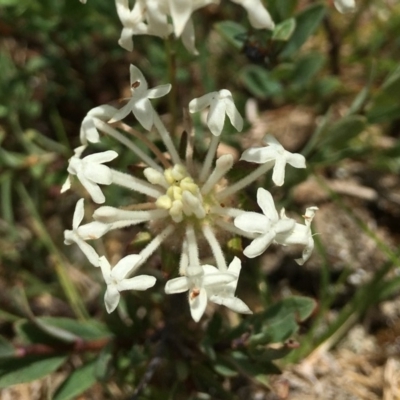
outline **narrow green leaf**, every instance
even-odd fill
[[[215,29],[230,43],[235,47],[240,50],[243,46],[244,41],[246,40],[247,33],[247,29],[241,25],[233,21],[225,21],[214,24]]]
[[[28,356],[23,358],[2,360],[0,362],[0,388],[4,388],[13,385],[32,381],[43,377],[58,369],[66,360],[67,356],[55,356],[46,358],[34,356]]]
[[[92,361],[73,371],[68,377],[60,386],[57,390],[53,397],[53,400],[67,400],[76,398],[80,394],[91,387],[96,381],[95,372],[95,360]]]
[[[331,146],[335,148],[342,149],[347,146],[350,140],[360,134],[366,127],[367,121],[365,117],[356,115],[350,115],[341,119],[337,122],[330,126],[324,138],[320,141],[319,145],[324,147]]]
[[[2,336],[0,336],[0,359],[11,358],[15,356],[15,350],[13,346],[10,342],[9,340]]]
[[[283,90],[282,86],[265,68],[255,65],[248,65],[240,72],[240,77],[247,89],[255,96],[266,99],[274,95],[280,94]]]
[[[296,22],[294,18],[290,18],[278,24],[275,28],[272,35],[272,40],[283,41],[288,41],[293,34],[293,33],[296,27]]]
[[[286,45],[281,53],[282,58],[289,57],[293,55],[307,40],[315,31],[317,29],[326,13],[326,9],[324,5],[316,3],[307,8],[296,16],[296,27],[294,32]]]

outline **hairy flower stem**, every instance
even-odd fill
[[[167,58],[168,72],[169,82],[171,83],[172,87],[168,97],[168,105],[169,111],[171,115],[171,119],[170,130],[173,136],[174,136],[176,132],[177,122],[177,109],[176,105],[178,104],[177,93],[177,86],[178,88],[176,77],[176,53],[172,46],[171,39],[172,38],[168,37],[164,40]]]
[[[158,165],[148,156],[137,146],[130,140],[124,136],[119,132],[106,123],[97,118],[93,118],[96,128],[100,130],[106,134],[112,137],[129,148],[131,150],[144,162],[149,166],[159,171],[162,171],[161,167]]]
[[[152,240],[139,254],[141,256],[141,260],[139,261],[137,265],[140,266],[144,264],[153,253],[154,253],[167,237],[171,235],[175,229],[176,228],[172,225],[168,225],[165,229]]]
[[[111,170],[112,176],[112,182],[118,185],[132,190],[146,195],[155,198],[157,198],[164,194],[153,185],[147,182],[140,179],[124,173],[115,170]]]
[[[225,272],[227,271],[227,267],[225,258],[223,252],[219,243],[213,231],[210,227],[209,225],[203,225],[202,229],[204,236],[208,242],[212,251],[214,257],[218,268],[221,272]]]
[[[186,228],[186,237],[188,248],[189,266],[194,267],[196,267],[200,265],[198,247],[194,230],[193,226],[194,225],[188,224]]]
[[[172,141],[171,137],[169,133],[166,129],[158,114],[155,111],[153,119],[154,125],[159,133],[167,149],[171,156],[171,158],[174,164],[181,164],[181,161],[175,146]]]
[[[205,161],[204,162],[199,178],[199,182],[204,182],[209,173],[210,170],[216,153],[219,142],[219,136],[212,135],[210,144]]]
[[[216,194],[216,197],[219,201],[237,192],[252,183],[261,176],[274,167],[275,161],[269,161],[259,166],[258,168],[248,175],[234,184],[228,187],[220,192]]]

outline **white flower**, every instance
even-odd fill
[[[228,268],[227,272],[235,276],[235,280],[223,285],[213,286],[207,289],[207,293],[211,301],[217,304],[225,306],[236,312],[241,313],[248,314],[252,314],[252,312],[246,304],[239,298],[235,297],[235,293],[241,268],[241,263],[240,258],[234,257]],[[207,273],[215,273],[214,271],[210,271]]]
[[[115,310],[118,305],[120,298],[120,292],[126,290],[145,290],[153,286],[156,281],[155,277],[147,275],[141,275],[130,278],[125,278],[130,274],[136,270],[140,265],[139,263],[142,259],[138,254],[132,254],[134,255],[129,255],[121,259],[112,269],[108,261],[105,257],[101,257],[99,261],[104,279],[107,285],[107,288],[104,299],[108,314]]]
[[[212,134],[218,137],[221,133],[224,125],[226,114],[234,127],[239,131],[241,131],[243,127],[243,120],[236,107],[233,101],[232,95],[229,90],[224,89],[217,92],[212,92],[192,100],[189,104],[189,111],[192,113],[198,112],[209,106],[210,108],[207,118],[207,124]]]
[[[239,4],[247,10],[248,16],[250,24],[256,29],[265,29],[274,30],[275,25],[269,13],[264,6],[261,0],[231,0],[235,3]]]
[[[94,267],[99,267],[99,256],[93,248],[93,247],[86,243],[85,240],[90,240],[97,239],[104,235],[109,230],[108,225],[95,221],[85,225],[79,226],[84,216],[84,199],[81,199],[77,202],[73,218],[72,230],[64,230],[64,243],[68,245],[76,243]]]
[[[172,89],[170,84],[161,85],[151,89],[148,89],[147,81],[139,69],[132,64],[130,67],[130,74],[131,90],[132,96],[126,105],[117,111],[117,113],[113,116],[112,121],[113,122],[121,120],[127,116],[131,112],[132,112],[141,125],[148,131],[152,129],[154,114],[155,112],[149,100],[152,99],[161,97],[167,94]]]
[[[136,0],[132,10],[130,10],[129,4],[129,0],[116,0],[116,7],[118,15],[123,26],[120,39],[119,38],[118,44],[125,49],[129,51],[133,51],[133,45],[132,36],[138,34],[148,34],[148,26],[144,22],[145,6],[145,2],[142,0]]]
[[[278,234],[286,233],[292,230],[295,225],[295,221],[288,218],[280,219],[276,210],[273,199],[270,193],[263,188],[259,188],[257,192],[257,202],[262,210],[264,215],[253,212],[245,212],[235,218],[234,225],[238,228],[246,232],[260,234],[244,250],[244,255],[250,258],[257,257],[265,251],[273,241]]]
[[[251,148],[244,151],[241,157],[241,160],[262,164],[273,161],[275,162],[272,179],[277,186],[281,186],[284,182],[285,170],[286,163],[296,168],[305,168],[306,166],[304,156],[297,153],[293,154],[285,150],[281,144],[271,135],[267,135],[264,140],[264,142],[269,145],[267,147]]]
[[[114,159],[119,155],[116,152],[111,150],[86,156],[82,160],[80,157],[85,147],[84,145],[76,149],[75,154],[69,161],[68,171],[70,175],[76,175],[82,184],[89,193],[95,203],[101,204],[105,202],[105,198],[98,184],[108,185],[112,183],[112,173],[109,167],[101,164],[108,162]],[[61,191],[63,192],[69,188],[70,184],[70,179],[67,179],[67,181],[64,185]]]
[[[336,7],[339,12],[343,13],[347,13],[352,12],[356,9],[355,0],[334,0],[335,7]]]
[[[197,322],[199,321],[203,314],[207,305],[207,291],[214,286],[219,286],[235,280],[235,276],[229,273],[221,273],[215,266],[208,265],[194,267],[190,265],[186,270],[187,276],[180,277],[170,280],[166,283],[165,290],[167,294],[181,293],[189,290],[189,302],[192,318]]]
[[[89,111],[83,120],[81,125],[80,132],[80,140],[83,145],[87,145],[89,143],[87,142],[96,143],[100,141],[99,134],[94,122],[94,117],[103,121],[107,121],[111,119],[113,115],[117,112],[117,109],[109,105],[103,105],[94,108]]]
[[[311,223],[313,219],[318,208],[316,207],[308,207],[304,217],[305,221],[305,225],[296,223],[292,230],[288,232],[281,232],[276,235],[275,239],[276,243],[283,245],[298,244],[305,246],[302,254],[302,258],[294,260],[300,265],[303,265],[307,261],[311,255],[314,247],[314,242],[311,230]],[[289,220],[285,214],[285,210],[282,208],[281,215],[282,220]]]

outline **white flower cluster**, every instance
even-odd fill
[[[221,0],[136,0],[131,10],[128,0],[115,0],[117,12],[123,27],[119,41],[120,46],[129,51],[133,51],[133,43],[132,36],[139,35],[151,35],[165,38],[174,33],[175,37],[181,37],[183,43],[189,52],[196,54],[194,25],[191,17],[193,12],[200,8],[204,7],[211,4],[219,4]],[[233,2],[240,5],[247,11],[249,22],[254,29],[264,29],[273,30],[275,26],[271,16],[261,0],[230,0]],[[355,9],[355,0],[334,0],[334,4],[339,12],[344,13],[353,12]],[[84,4],[87,0],[79,0]]]
[[[233,157],[228,154],[221,156],[214,162],[226,116],[238,131],[242,131],[243,121],[228,90],[207,94],[190,102],[189,111],[193,113],[208,109],[207,125],[212,135],[204,161],[194,158],[194,151],[186,151],[185,159],[181,159],[173,140],[149,100],[162,96],[169,92],[171,85],[162,85],[149,90],[146,80],[140,70],[132,65],[130,71],[132,95],[127,104],[119,110],[107,105],[97,107],[90,111],[82,122],[80,135],[81,143],[69,161],[69,176],[61,191],[70,189],[72,177],[76,176],[96,204],[103,204],[106,200],[100,186],[115,184],[146,196],[146,203],[135,205],[134,209],[122,209],[104,205],[97,208],[93,215],[94,221],[81,225],[84,215],[84,200],[80,199],[76,206],[71,230],[65,230],[65,245],[76,243],[93,266],[101,268],[107,286],[105,301],[107,311],[112,312],[118,306],[121,290],[144,290],[154,285],[156,281],[154,277],[147,275],[132,276],[162,244],[180,250],[179,277],[168,280],[165,289],[166,293],[189,292],[189,303],[193,320],[198,321],[204,313],[208,300],[241,313],[252,313],[246,304],[234,295],[242,263],[236,257],[227,265],[221,242],[229,236],[240,235],[253,241],[244,250],[244,256],[252,258],[260,255],[273,243],[282,245],[299,244],[305,246],[302,256],[297,262],[301,265],[310,257],[314,243],[310,227],[317,207],[311,207],[306,210],[304,225],[286,217],[284,210],[278,215],[271,194],[263,188],[258,189],[257,198],[262,214],[235,208],[237,193],[271,169],[273,182],[280,187],[284,182],[286,164],[299,168],[305,168],[305,160],[302,155],[289,153],[270,135],[265,138],[265,147],[247,149],[240,159],[259,165],[252,173],[230,185],[225,175],[234,165]],[[153,234],[153,238],[140,253],[124,257],[112,269],[105,256],[100,256],[87,241],[101,238],[110,230],[141,224]],[[146,167],[140,177],[123,173],[104,165],[119,156],[113,150],[82,156],[88,145],[100,141],[101,134],[110,136],[134,152]],[[120,121],[131,112],[146,131],[155,128],[169,153],[168,157],[141,133],[132,129]],[[128,138],[127,133],[133,134],[148,146],[148,152],[143,151],[143,147]],[[201,260],[212,254],[215,265],[203,264]],[[150,151],[155,157],[149,156]]]

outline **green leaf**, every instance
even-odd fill
[[[241,72],[240,77],[247,89],[255,96],[265,99],[275,95],[280,94],[283,90],[282,86],[265,68],[255,65],[247,65]]]
[[[322,54],[318,53],[310,53],[301,58],[296,62],[294,71],[293,72],[293,78],[291,81],[291,85],[296,85],[302,87],[309,83],[310,80],[320,71],[324,64],[325,58]]]
[[[43,377],[58,369],[66,360],[66,356],[41,357],[35,356],[26,356],[25,358],[0,360],[0,388],[4,388],[13,385],[32,381]]]
[[[293,33],[296,27],[296,22],[294,18],[290,18],[278,24],[275,28],[272,35],[272,40],[281,41],[285,41],[289,40]]]
[[[95,361],[92,361],[73,371],[63,383],[59,387],[53,397],[53,400],[67,400],[77,398],[75,397],[91,387],[96,381],[95,372]]]
[[[231,364],[220,357],[218,357],[216,361],[214,363],[214,370],[220,375],[224,377],[233,377],[238,375],[238,374],[237,370],[233,369]]]
[[[110,341],[106,346],[104,346],[96,360],[95,369],[95,375],[97,380],[104,381],[108,380],[111,375],[112,371],[113,351],[114,347],[114,343]]]
[[[12,344],[11,344],[9,340],[8,340],[2,336],[0,336],[0,359],[11,358],[15,357],[15,350]]]
[[[302,296],[291,296],[280,301],[269,308],[266,312],[267,315],[266,318],[274,318],[281,317],[288,314],[293,314],[298,321],[303,321],[309,317],[316,307],[316,303],[314,299],[308,297]]]
[[[365,117],[356,115],[350,115],[341,119],[335,123],[328,129],[326,134],[323,139],[319,143],[319,147],[324,147],[329,146],[340,149],[347,146],[347,144],[350,140],[358,135],[366,129],[367,121]]]
[[[320,24],[326,12],[325,6],[321,4],[314,4],[303,11],[296,16],[296,26],[295,30],[287,44],[285,46],[281,53],[282,58],[289,57],[293,55],[307,40],[309,36],[313,34]]]
[[[70,318],[40,317],[31,321],[21,320],[17,322],[16,329],[28,342],[33,343],[37,342],[41,343],[45,343],[50,339],[53,344],[55,339],[69,343],[75,342],[77,340],[92,340],[105,338],[111,336],[111,335],[105,326],[94,320],[88,321],[78,321]]]
[[[286,340],[296,333],[298,329],[298,325],[295,320],[293,314],[289,313],[285,316],[280,316],[272,321],[266,325],[266,332],[268,336],[268,343],[278,343],[282,342]]]
[[[377,93],[368,109],[367,116],[370,123],[378,123],[390,121],[398,118],[400,110],[400,100],[399,96],[400,90],[400,66],[387,79],[382,86],[381,91]]]
[[[233,21],[225,21],[214,24],[215,29],[230,43],[239,50],[242,49],[244,41],[246,40],[247,34],[247,29],[241,25]]]

